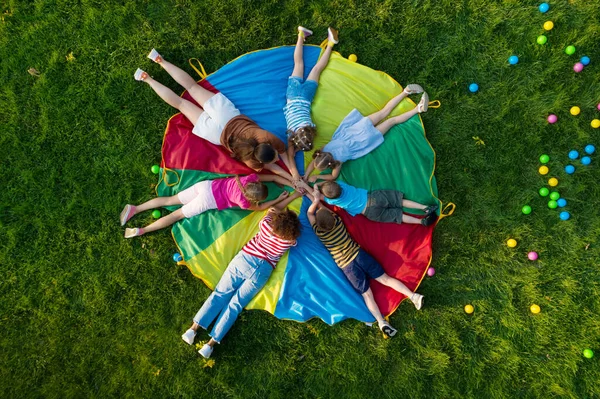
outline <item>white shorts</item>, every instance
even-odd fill
[[[182,208],[183,215],[187,218],[200,214],[211,209],[218,209],[212,189],[212,180],[207,180],[198,183],[178,193],[178,198],[181,203],[184,204]]]
[[[216,145],[220,145],[221,134],[226,124],[235,117],[241,114],[240,112],[230,100],[221,93],[217,93],[204,103],[203,107],[205,112],[202,112],[199,118],[194,124],[193,133],[198,136]]]

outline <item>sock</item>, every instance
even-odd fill
[[[333,42],[328,40],[327,45],[328,47],[332,47],[336,44]]]
[[[144,230],[143,228],[139,228],[138,231],[138,236],[140,236],[144,234]]]

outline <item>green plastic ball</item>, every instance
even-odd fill
[[[549,192],[549,189],[545,187],[543,187],[539,189],[539,195],[543,197],[544,197],[548,196]]]
[[[152,213],[152,217],[156,219],[160,218],[161,216],[161,212],[158,210],[154,210]]]
[[[583,352],[583,356],[586,358],[590,359],[594,356],[594,352],[590,349],[585,349]]]
[[[558,202],[554,200],[550,200],[548,203],[548,208],[552,209],[556,209],[558,205],[557,203]]]
[[[156,164],[151,167],[151,170],[153,174],[157,174],[159,173],[160,169],[159,165]]]
[[[522,213],[526,215],[530,214],[532,212],[532,208],[528,205],[526,205],[522,207]]]
[[[545,163],[549,162],[550,158],[548,155],[544,154],[542,155],[541,155],[539,159],[542,164],[547,164]]]
[[[555,191],[555,192],[550,193],[550,199],[553,200],[557,201],[560,197],[560,194],[559,193]]]
[[[575,53],[576,49],[574,46],[570,45],[566,47],[565,52],[566,54],[571,55]]]
[[[544,45],[547,41],[547,37],[545,35],[541,35],[537,37],[537,43],[540,45]]]

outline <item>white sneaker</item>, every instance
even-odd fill
[[[417,310],[420,310],[422,307],[424,299],[423,295],[415,293],[412,293],[414,294],[410,297],[411,303],[412,301],[414,305]]]
[[[409,84],[405,87],[404,92],[410,95],[411,94],[416,94],[421,93],[425,90],[420,85],[416,84]]]
[[[328,41],[332,42],[332,43],[336,44],[339,42],[338,37],[338,31],[330,27],[328,29]]]
[[[202,348],[198,351],[199,354],[206,359],[210,358],[211,355],[213,351],[213,347],[207,344],[204,344]]]
[[[129,204],[127,204],[122,211],[120,215],[120,220],[121,226],[124,226],[130,218],[134,215],[135,209],[135,207]]]
[[[303,34],[304,39],[305,39],[313,34],[314,33],[310,30],[304,27],[300,26],[298,26],[298,32]]]
[[[138,81],[142,81],[148,76],[146,72],[139,68],[138,68],[134,74],[134,79]]]
[[[158,59],[162,60],[162,56],[153,48],[146,58],[148,58],[157,63],[159,62]]]
[[[195,335],[196,337],[196,332],[190,328],[181,336],[182,338],[187,344],[192,345],[194,341]]]
[[[138,228],[126,228],[125,231],[124,238],[132,238],[137,236],[140,235],[139,232],[140,229]]]
[[[396,335],[397,331],[397,330],[390,325],[387,321],[385,321],[379,325],[380,329],[386,336],[391,338],[392,337]]]

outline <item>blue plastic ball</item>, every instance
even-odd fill
[[[473,83],[469,85],[469,91],[473,93],[477,92],[479,89],[479,88],[478,84],[474,83]]]
[[[548,3],[544,2],[539,5],[539,11],[543,13],[546,13],[549,9],[550,8]]]
[[[562,208],[563,206],[564,208],[567,204],[567,201],[563,198],[559,198],[557,201],[557,205]]]
[[[176,253],[174,254],[173,255],[173,261],[178,262],[179,262],[183,259],[181,255],[182,254]]]
[[[573,160],[578,158],[579,157],[579,153],[575,150],[571,150],[568,155],[569,158]]]
[[[586,144],[585,151],[586,153],[591,155],[592,154],[595,152],[595,146],[591,144],[587,145]]]
[[[570,219],[570,213],[566,211],[561,211],[563,212],[560,212],[559,216],[561,220],[565,221]]]
[[[568,174],[573,174],[575,171],[575,167],[572,165],[567,165],[565,168],[565,172]]]
[[[587,156],[585,156],[581,158],[581,161],[582,165],[589,165],[591,162],[591,158]]]
[[[518,56],[514,55],[511,55],[508,60],[509,64],[513,65],[517,64],[519,60]]]
[[[580,60],[581,64],[583,64],[585,66],[589,65],[590,61],[590,58],[587,56],[582,56]]]

